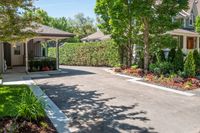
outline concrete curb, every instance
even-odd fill
[[[156,89],[165,91],[174,93],[186,96],[190,97],[195,96],[195,94],[181,91],[169,88],[156,85],[152,84],[139,81],[132,79],[128,80],[128,81],[139,84],[154,88]]]
[[[68,122],[69,120],[66,116],[53,102],[41,89],[41,88],[36,85],[29,85],[31,89],[36,96],[37,97],[39,98],[42,97],[44,101],[47,106],[45,107],[45,111],[48,117],[49,118],[56,129],[58,133],[70,133],[68,126]]]
[[[157,85],[152,84],[143,82],[139,80],[142,80],[142,78],[138,78],[136,77],[130,76],[123,74],[116,73],[114,72],[110,69],[104,69],[104,71],[108,72],[114,75],[116,75],[122,77],[129,78],[129,79],[128,81],[143,85],[151,87],[157,89],[165,91],[174,93],[182,95],[191,97],[194,96],[195,96],[195,94],[187,92],[177,90],[166,87],[164,87]]]

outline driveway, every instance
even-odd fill
[[[127,81],[129,79],[116,76],[104,71],[103,68],[91,67],[74,67],[62,66],[63,71],[67,71],[67,74],[55,75],[45,79],[35,79],[35,81],[46,93],[54,102],[66,115],[70,120],[69,127],[71,132],[94,133],[142,133],[200,133],[200,97],[195,96],[189,97],[169,92],[163,91]]]

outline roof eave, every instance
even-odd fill
[[[40,36],[44,36],[45,38],[45,36],[50,37],[64,37],[68,38],[69,37],[74,37],[76,35],[72,34],[58,34],[44,33],[36,33]]]

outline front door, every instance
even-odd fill
[[[187,40],[187,49],[194,49],[195,47],[195,38],[193,37],[188,37]]]
[[[24,44],[22,43],[17,43],[17,44],[12,46],[12,65],[15,66],[20,66],[24,65]]]
[[[12,66],[11,59],[11,44],[8,43],[4,43],[4,59],[6,62],[7,67],[10,68]]]

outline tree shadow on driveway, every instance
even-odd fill
[[[67,72],[66,76],[75,76],[80,75],[78,76],[82,75],[86,75],[97,74],[95,73],[83,70],[72,69],[66,68],[65,68],[60,69],[64,72]]]
[[[67,69],[62,68],[61,70],[63,71],[59,72],[54,72],[56,73],[52,72],[52,73],[47,71],[45,72],[32,72],[30,75],[31,78],[34,79],[42,79],[55,78],[64,77],[69,76],[67,77],[72,76],[78,76],[93,75],[97,73],[82,70],[70,69],[67,68]],[[33,76],[35,74],[38,76]]]
[[[150,127],[141,127],[132,123],[135,121],[138,123],[145,123],[151,120],[145,117],[147,112],[143,111],[136,111],[136,107],[140,105],[136,103],[130,106],[114,105],[110,105],[106,103],[113,99],[114,101],[115,97],[107,98],[101,98],[103,95],[103,93],[99,93],[96,91],[83,91],[79,90],[78,85],[70,86],[66,86],[62,84],[58,85],[41,84],[40,86],[45,92],[54,102],[67,116],[70,120],[69,127],[72,132],[85,133],[117,133],[121,132],[136,133],[155,133],[154,128]]]

